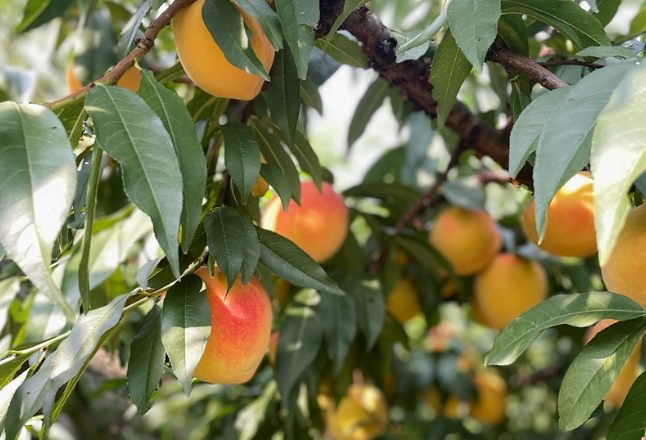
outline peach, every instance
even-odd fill
[[[125,72],[123,76],[116,83],[117,86],[126,88],[137,94],[141,78],[141,74],[137,68],[133,66]],[[82,84],[74,72],[74,62],[72,61],[68,66],[66,72],[66,80],[70,93],[74,93],[82,88]]]
[[[640,356],[640,343],[638,343],[628,360],[620,372],[617,378],[605,397],[605,400],[612,403],[616,407],[620,407],[623,403],[632,385],[638,376]],[[606,319],[597,323],[595,326],[588,329],[584,337],[584,344],[587,344],[596,334],[618,321],[611,319]]]
[[[495,257],[492,263],[476,277],[474,285],[474,299],[484,319],[493,328],[500,330],[504,329],[511,321],[530,308],[541,302],[547,297],[548,289],[547,275],[544,269],[538,262],[526,259],[519,256],[507,253],[502,253]]]
[[[632,299],[646,309],[646,272],[644,268],[646,261],[646,205],[642,204],[628,212],[624,226],[620,232],[615,245],[605,265],[601,267],[602,277],[607,289],[612,292],[624,295]]]
[[[182,65],[188,76],[203,90],[215,96],[243,100],[250,100],[256,97],[260,91],[264,82],[263,78],[245,71],[232,65],[225,57],[222,51],[213,39],[202,18],[202,10],[205,0],[198,0],[180,11],[173,20],[172,28],[175,39],[177,54]],[[259,22],[239,9],[245,23],[252,32],[251,45],[255,54],[268,73],[274,61],[275,50],[263,32]]]
[[[407,278],[400,278],[397,282],[387,298],[386,305],[386,310],[399,322],[403,324],[421,312],[421,306],[417,288],[411,280]]]
[[[329,425],[335,440],[371,440],[385,434],[389,421],[387,405],[383,393],[377,388],[371,385],[361,384],[355,384],[350,386],[345,397],[340,402],[330,420]]]
[[[536,223],[534,198],[526,207],[521,218],[523,230],[528,238],[540,248],[552,254],[560,256],[583,257],[590,256],[597,252],[596,233],[594,222],[594,203],[592,186],[593,182],[589,172],[580,172],[569,180],[556,194],[550,203],[548,209],[543,240],[539,244]]]
[[[500,249],[502,243],[500,235],[492,218],[485,211],[470,210],[454,206],[440,213],[434,225],[429,234],[429,241],[451,264],[457,275],[469,275],[474,274],[485,268]]]
[[[277,349],[280,332],[278,331],[273,331],[270,336],[268,348],[268,356],[269,362],[273,365],[275,365],[276,357],[277,353]]]
[[[212,318],[211,333],[205,351],[194,372],[194,377],[207,382],[225,384],[243,383],[251,379],[267,350],[269,341],[273,317],[270,299],[259,281],[253,277],[245,287],[238,277],[230,291],[226,293],[227,282],[224,273],[216,266],[213,278],[210,276],[206,267],[202,267],[195,272],[204,281]]]
[[[299,207],[292,199],[286,212],[283,210],[280,199],[275,195],[266,206],[261,215],[260,226],[265,229],[273,231],[285,237],[293,242],[319,263],[324,262],[336,254],[343,244],[348,232],[348,212],[342,197],[335,192],[329,183],[323,181],[322,192],[319,192],[313,181],[301,182],[301,203]]]

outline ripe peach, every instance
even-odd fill
[[[283,211],[280,199],[275,195],[266,206],[261,215],[260,226],[265,229],[273,231],[285,237],[293,242],[307,253],[317,262],[324,262],[333,256],[342,247],[348,232],[348,214],[347,209],[341,196],[337,194],[327,182],[323,182],[321,194],[312,181],[301,182],[301,202],[300,207],[291,199],[287,212]]]
[[[527,310],[544,300],[547,296],[548,290],[547,277],[544,269],[538,262],[526,259],[519,256],[507,253],[502,253],[495,257],[492,263],[476,277],[474,285],[474,295],[473,299],[482,313],[482,315],[492,328],[502,330],[514,319]]]
[[[646,262],[646,205],[642,204],[630,211],[614,247],[606,264],[601,267],[603,281],[609,291],[627,296],[646,309],[646,272],[643,267]]]
[[[383,393],[377,388],[371,385],[355,384],[349,387],[347,394],[340,402],[330,420],[330,429],[336,440],[371,440],[384,434],[389,422],[387,405]]]
[[[469,210],[454,206],[442,212],[437,218],[435,225],[429,234],[429,241],[451,264],[457,275],[470,275],[478,272],[486,267],[501,247],[501,238],[492,218],[484,211]]]
[[[605,397],[605,400],[610,402],[616,407],[620,407],[625,399],[633,383],[638,378],[638,373],[640,357],[640,344],[638,343],[633,352],[619,374],[617,378]],[[611,319],[606,319],[597,323],[595,326],[588,329],[584,337],[584,344],[587,344],[596,334],[618,321]]]
[[[563,256],[582,257],[589,256],[597,252],[596,235],[594,220],[593,182],[589,172],[580,172],[569,180],[556,194],[550,203],[548,210],[544,238],[539,244],[535,216],[535,203],[533,198],[522,214],[522,226],[527,237],[540,248],[555,255]]]
[[[411,280],[407,278],[400,278],[397,282],[387,298],[386,305],[386,310],[398,321],[403,324],[421,312],[421,307],[417,288]]]
[[[226,294],[227,281],[223,272],[215,267],[214,278],[210,276],[206,267],[202,267],[195,272],[202,279],[206,286],[206,292],[211,311],[212,324],[210,337],[203,355],[194,372],[194,377],[207,382],[226,384],[247,382],[252,377],[268,348],[273,317],[269,297],[259,281],[253,277],[245,287],[237,278],[231,290]]]
[[[133,66],[128,70],[124,74],[116,83],[117,86],[126,88],[137,94],[141,78],[141,74],[137,68]],[[81,83],[79,79],[74,72],[74,62],[72,61],[68,66],[66,72],[66,80],[70,93],[73,93],[81,89],[83,85]]]
[[[222,51],[213,39],[202,18],[202,10],[205,0],[198,0],[179,12],[173,20],[172,27],[176,45],[177,55],[188,76],[203,90],[215,96],[243,100],[250,100],[257,96],[261,89],[264,81],[261,77],[244,71],[232,65],[225,57]],[[274,49],[264,33],[258,21],[239,9],[245,23],[252,32],[251,43],[254,52],[268,73],[271,68],[275,54]]]

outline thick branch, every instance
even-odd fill
[[[154,42],[161,30],[170,23],[171,19],[182,9],[197,0],[177,0],[156,19],[149,26],[133,51],[131,52],[115,66],[112,70],[102,77],[77,91],[63,98],[44,105],[54,111],[72,104],[77,101],[82,100],[89,90],[97,84],[111,85],[116,83],[124,74],[154,46]]]
[[[516,53],[504,48],[494,46],[489,52],[487,59],[500,64],[507,69],[516,70],[526,75],[531,79],[546,88],[552,90],[569,86],[567,83],[532,59]]]

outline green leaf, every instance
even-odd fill
[[[632,440],[637,439],[644,435],[644,428],[646,425],[646,406],[643,404],[646,393],[646,374],[642,373],[633,384],[628,393],[620,409],[618,414],[610,427],[607,438],[611,440]]]
[[[545,125],[554,111],[566,97],[570,90],[569,86],[545,93],[537,98],[521,113],[519,118],[515,122],[512,128],[510,140],[509,169],[510,176],[515,177],[524,165],[530,155],[535,152],[538,144],[538,139]]]
[[[15,439],[21,429],[24,425],[42,406],[51,387],[50,374],[53,355],[50,355],[45,359],[37,372],[22,383],[15,392],[7,411],[5,430],[6,438],[11,439]]]
[[[646,4],[642,4],[642,6],[639,10],[637,14],[633,19],[630,24],[629,35],[636,35],[642,33],[646,30]]]
[[[257,180],[261,168],[260,149],[251,128],[242,123],[232,123],[222,126],[222,131],[225,141],[225,165],[234,182],[240,191],[242,198],[242,203],[245,204],[253,187]]]
[[[314,33],[313,28],[317,23],[319,19],[319,0],[276,0],[275,4],[277,12],[279,16],[288,47],[292,55],[300,79],[306,79],[310,56],[314,40]]]
[[[572,41],[576,47],[580,49],[590,46],[611,45],[610,39],[603,29],[603,25],[594,17],[584,10],[576,3],[569,1],[537,0],[501,0],[502,14],[524,14],[550,25]]]
[[[315,41],[314,45],[325,52],[340,63],[359,68],[367,68],[366,56],[356,41],[351,40],[343,34],[333,34],[331,38],[325,41],[321,39]]]
[[[73,146],[76,146],[81,136],[83,128],[83,123],[87,116],[84,107],[84,100],[81,101],[60,110],[56,115],[63,125]]]
[[[88,93],[86,100],[86,109],[92,117],[100,146],[112,157],[121,163],[125,192],[140,209],[151,217],[154,227],[156,237],[169,261],[175,277],[179,279],[178,235],[183,199],[183,185],[179,165],[171,139],[161,120],[139,96],[124,88],[98,85]]]
[[[457,44],[479,74],[482,70],[486,55],[497,34],[497,27],[501,12],[500,0],[452,0],[448,8],[448,19],[451,31]]]
[[[65,301],[60,290],[52,280],[49,267],[54,244],[66,219],[75,194],[76,180],[76,164],[70,143],[62,125],[53,112],[39,105],[4,102],[0,104],[0,137],[2,141],[0,148],[0,242],[5,251],[39,290],[48,296],[53,303],[64,311],[67,321],[72,323],[76,320],[75,314]]]
[[[457,95],[463,83],[469,75],[471,71],[471,64],[467,59],[458,46],[449,30],[445,35],[435,54],[431,68],[431,81],[433,85],[432,95],[437,102],[437,119],[438,129],[443,127],[447,117],[457,99]]]
[[[432,39],[440,30],[446,21],[447,17],[447,12],[450,2],[446,1],[441,12],[435,20],[419,34],[402,45],[398,47],[396,53],[398,58],[405,53],[423,45]]]
[[[142,320],[140,329],[133,341],[131,346],[127,372],[129,394],[139,413],[143,414],[147,411],[151,397],[157,389],[164,370],[165,352],[161,337],[161,316],[162,310],[159,306],[155,305]]]
[[[340,285],[344,291],[352,295],[355,301],[357,318],[358,325],[366,339],[366,351],[370,351],[376,342],[384,324],[385,312],[385,300],[378,280],[373,280],[357,278],[349,284],[339,280]]]
[[[259,76],[265,80],[270,79],[263,65],[254,52],[251,44],[251,40],[247,34],[242,16],[229,0],[210,0],[203,3],[202,10],[203,20],[213,39],[223,53],[226,59],[234,66],[246,72]]]
[[[144,0],[137,10],[131,17],[125,25],[119,37],[117,48],[117,57],[122,60],[127,54],[131,45],[136,37],[140,26],[143,20],[152,6],[152,0]]]
[[[255,118],[251,122],[257,142],[264,157],[268,164],[271,164],[279,168],[282,173],[286,176],[290,183],[292,194],[292,198],[298,203],[300,203],[300,181],[298,171],[291,158],[281,143],[280,131],[274,126],[265,125]]]
[[[627,59],[636,58],[638,57],[633,51],[625,47],[621,46],[592,46],[584,49],[578,52],[577,56],[602,58],[617,57]]]
[[[24,8],[24,13],[22,21],[15,30],[18,33],[26,32],[42,25],[63,14],[69,7],[72,4],[73,0],[29,0]]]
[[[361,6],[368,2],[368,0],[348,0],[344,2],[343,9],[342,13],[338,16],[330,30],[325,40],[331,40],[337,31],[350,14],[355,10]]]
[[[210,335],[211,317],[210,308],[205,291],[201,291],[202,285],[201,279],[195,275],[189,275],[168,290],[164,300],[161,321],[162,341],[172,365],[173,370],[183,389],[185,394],[189,395],[191,390],[193,373],[203,354]]]
[[[603,319],[630,320],[644,316],[646,312],[634,301],[626,297],[608,292],[593,292],[578,294],[560,294],[551,297],[525,312],[511,322],[500,334],[496,339],[492,348],[485,360],[485,365],[508,365],[514,362],[532,343],[543,331],[551,327],[565,324],[577,327],[587,327]]]
[[[25,370],[22,374],[15,378],[0,391],[0,432],[4,429],[8,409],[14,395],[18,388],[25,380],[29,371]]]
[[[322,294],[319,306],[321,316],[326,317],[322,321],[323,338],[328,356],[333,362],[333,370],[335,375],[339,373],[345,361],[356,333],[357,321],[357,316],[355,308],[355,300],[353,296],[347,295],[328,295]]]
[[[646,320],[640,318],[614,324],[600,332],[586,345],[571,365],[563,379],[558,398],[559,426],[565,430],[572,430],[583,424],[590,416],[610,389],[646,330]]]
[[[354,143],[363,133],[368,123],[373,115],[381,106],[388,93],[389,85],[384,79],[378,78],[370,85],[358,104],[350,124],[347,141],[349,149]]]
[[[599,115],[592,139],[591,169],[594,176],[594,188],[595,220],[599,253],[599,261],[602,266],[608,259],[631,205],[627,194],[631,185],[646,169],[646,158],[643,141],[646,135],[646,127],[643,123],[646,112],[646,65],[642,64],[628,72],[612,93],[608,103]]]
[[[207,240],[210,252],[227,278],[227,292],[233,285],[244,264],[247,269],[243,271],[242,284],[247,284],[260,259],[260,243],[252,221],[247,215],[232,207],[223,207],[215,210],[206,215],[204,219],[204,226],[207,236]]]
[[[302,170],[309,174],[317,187],[321,190],[322,180],[322,170],[317,156],[306,137],[301,131],[297,131],[295,142],[290,148],[290,150],[297,160]]]
[[[520,15],[503,15],[498,22],[498,33],[508,48],[514,52],[525,56],[529,56],[529,45],[527,28],[524,21]]]
[[[599,12],[591,14],[605,27],[606,27],[615,16],[620,4],[622,3],[622,0],[595,0]]]
[[[300,80],[291,53],[286,49],[281,51],[276,55],[272,71],[272,80],[267,89],[267,104],[271,113],[272,119],[284,134],[286,143],[291,146],[294,143],[301,103],[300,91],[300,87],[294,87]]]
[[[426,54],[430,46],[430,40],[397,55],[396,62],[399,63],[409,60],[416,60]],[[391,37],[395,38],[398,47],[405,45],[412,39],[419,37],[419,34],[410,31],[406,32],[397,31],[391,30],[390,33]],[[395,110],[394,113],[398,113]]]
[[[182,99],[175,93],[161,85],[155,80],[152,72],[142,71],[142,77],[139,89],[139,94],[161,120],[170,136],[173,144],[178,161],[183,183],[183,207],[181,219],[182,235],[181,241],[183,253],[187,253],[200,220],[206,180],[206,160],[191,117]]]
[[[250,16],[258,21],[265,35],[276,51],[283,47],[283,35],[279,17],[273,10],[265,0],[232,0],[234,3]]]
[[[309,76],[305,80],[301,81],[300,93],[303,101],[306,105],[315,109],[321,116],[323,113],[323,106],[322,99],[319,92],[318,86],[314,80]]]
[[[272,186],[281,199],[284,210],[287,211],[292,194],[291,186],[289,181],[285,175],[280,170],[277,166],[270,164],[262,164],[260,175],[266,180],[268,184]]]
[[[0,281],[0,329],[4,329],[7,324],[9,307],[20,290],[20,281],[18,277],[10,277]]]
[[[293,284],[318,290],[329,293],[342,295],[343,293],[336,284],[319,265],[310,256],[289,240],[273,232],[258,228],[258,234],[261,244],[261,253],[260,262],[280,277]]]
[[[276,377],[279,389],[282,396],[281,402],[285,405],[290,401],[291,394],[301,376],[314,360],[319,350],[322,340],[321,316],[313,308],[303,306],[289,308],[281,326],[276,359]]]
[[[589,162],[592,135],[598,116],[608,102],[613,91],[628,72],[635,67],[634,61],[626,61],[596,71],[588,75],[571,88],[567,96],[552,113],[541,134],[538,141],[534,171],[534,179],[536,210],[536,222],[539,237],[543,237],[548,206],[556,192]]]
[[[13,379],[15,374],[19,371],[22,366],[37,350],[28,350],[18,355],[11,355],[0,361],[0,389],[4,389]]]
[[[110,21],[102,16],[98,11],[93,11],[88,17],[82,29],[77,33],[76,44],[74,51],[75,55],[74,62],[74,73],[78,78],[82,85],[86,85],[102,76],[118,61],[115,49],[117,41]]]
[[[239,431],[239,435],[238,440],[252,440],[256,435],[261,424],[270,413],[266,409],[274,399],[277,391],[277,385],[276,381],[272,379],[265,386],[261,395],[243,408],[238,412],[236,417],[235,426]]]

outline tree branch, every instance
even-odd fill
[[[141,39],[138,40],[137,45],[134,50],[118,63],[112,70],[102,77],[71,94],[58,100],[45,104],[45,106],[50,108],[53,112],[69,106],[84,99],[87,92],[97,84],[111,85],[116,83],[122,76],[154,46],[154,42],[161,30],[170,23],[171,19],[182,9],[197,0],[176,0],[174,3],[154,20],[147,29]]]
[[[493,45],[488,54],[487,59],[500,64],[507,69],[513,69],[525,74],[532,80],[550,90],[569,86],[570,85],[532,59],[516,53],[504,48]]]

